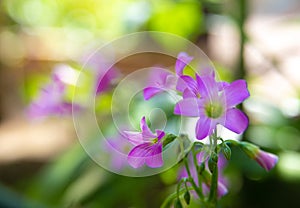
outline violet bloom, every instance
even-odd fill
[[[94,74],[95,74],[96,79],[96,83],[95,90],[97,95],[106,91],[109,90],[113,80],[118,78],[120,75],[119,71],[114,67],[112,67],[112,62],[110,61],[106,61],[106,60],[103,54],[99,53],[94,53],[91,57],[90,54],[85,54],[83,57],[79,62],[80,63]],[[113,59],[110,57],[108,57],[108,60]]]
[[[199,77],[196,73],[196,83],[189,78],[185,79],[191,90],[184,92],[183,99],[176,104],[174,111],[175,114],[193,117],[200,117],[196,126],[196,136],[198,140],[202,140],[209,135],[211,135],[217,124],[220,124],[232,131],[239,134],[245,131],[248,125],[248,117],[242,112],[234,107],[242,102],[249,97],[249,93],[247,89],[247,85],[245,80],[237,80],[229,84],[225,84],[221,83],[224,87],[220,91],[220,83],[218,83],[212,75]]]
[[[157,168],[163,165],[162,153],[163,145],[161,139],[165,136],[164,132],[160,130],[156,130],[156,134],[153,134],[147,125],[145,117],[142,117],[140,124],[141,132],[137,132],[127,131],[124,132],[125,136],[135,147],[129,152],[128,157],[128,162],[132,167],[137,168],[141,167],[145,164],[152,168]]]
[[[43,88],[37,98],[30,105],[27,111],[28,115],[33,118],[38,117],[43,117],[51,115],[62,115],[71,114],[72,112],[72,103],[64,101],[65,89],[65,85],[60,79],[57,74],[54,73],[52,76],[52,79],[50,83]],[[79,106],[74,106],[75,110],[79,108]]]
[[[175,90],[176,84],[178,77],[182,76],[183,74],[183,70],[186,66],[188,64],[192,61],[193,57],[188,56],[185,52],[182,52],[178,54],[175,66],[176,75],[166,70],[161,68],[157,68],[153,70],[150,76],[149,82],[148,86],[144,89],[144,96],[145,100],[148,100],[154,96],[167,90]]]
[[[262,150],[257,146],[253,144],[246,142],[240,142],[240,146],[245,153],[246,153],[248,157],[255,160],[258,164],[266,170],[269,171],[275,166],[278,161],[278,156],[275,155],[271,153],[266,152]]]
[[[260,150],[259,150],[255,156],[254,158],[258,164],[266,170],[269,171],[275,166],[278,161],[278,156],[274,155],[275,154],[270,153]]]
[[[109,138],[106,138],[106,140],[101,140],[101,145],[102,151],[108,154],[109,156],[109,164],[112,169],[116,171],[121,171],[128,164],[127,161],[127,155],[128,151],[132,148],[132,145],[124,138],[120,135],[118,134],[113,137]]]
[[[96,93],[97,95],[108,90],[111,85],[112,81],[112,80],[116,79],[119,75],[119,72],[114,68],[110,68],[109,70],[104,73],[100,70],[98,75],[97,82]]]
[[[184,52],[180,52],[177,57],[176,63],[175,65],[175,69],[177,76],[179,76],[183,75],[183,71],[187,64],[188,65],[193,59],[194,58],[188,55],[188,54]]]
[[[146,100],[148,100],[154,96],[167,90],[174,89],[175,89],[176,83],[176,79],[177,79],[174,75],[174,74],[164,69],[160,68],[154,68],[156,69],[152,69],[148,83],[148,87],[145,88],[143,92],[144,98]]]

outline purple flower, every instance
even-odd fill
[[[27,110],[28,115],[32,118],[49,116],[50,115],[62,115],[71,114],[72,112],[72,107],[76,110],[81,108],[77,105],[72,105],[72,103],[64,101],[65,89],[65,84],[60,80],[59,76],[55,73],[52,76],[52,78],[51,82],[41,89],[40,93],[36,99],[31,103]]]
[[[271,153],[266,152],[261,150],[259,150],[255,156],[255,158],[254,158],[258,164],[266,170],[269,171],[275,166],[278,161],[278,157],[275,155]]]
[[[132,147],[132,146],[122,135],[118,134],[111,137],[105,139],[107,140],[101,140],[100,147],[102,148],[101,150],[109,156],[109,164],[112,169],[116,171],[119,171],[123,169],[128,164],[127,159],[127,154]]]
[[[148,83],[148,87],[145,88],[143,92],[144,98],[146,100],[148,100],[154,96],[167,90],[174,89],[175,89],[176,83],[177,78],[174,75],[174,74],[164,69],[160,68],[154,68],[156,69],[152,69]]]
[[[176,84],[178,77],[182,76],[183,74],[183,70],[186,66],[188,64],[192,61],[193,57],[188,56],[185,52],[182,52],[178,54],[175,66],[176,75],[166,70],[161,68],[157,68],[153,70],[152,70],[149,81],[148,85],[144,90],[144,96],[145,100],[148,100],[154,96],[162,92],[169,90],[175,90]]]
[[[240,142],[239,144],[242,149],[247,155],[249,157],[252,159],[253,159],[262,167],[266,170],[269,171],[275,166],[278,161],[278,157],[275,155],[271,153],[266,152],[262,150],[257,146],[253,144],[246,142]]]
[[[163,146],[161,139],[165,136],[164,132],[160,130],[156,130],[156,134],[152,133],[147,125],[145,117],[142,117],[140,124],[141,132],[137,132],[127,131],[124,132],[125,136],[135,147],[129,152],[128,157],[128,162],[132,167],[137,168],[141,167],[145,164],[150,167],[155,168],[163,166],[162,151]]]
[[[112,82],[112,80],[116,79],[119,75],[119,72],[114,68],[110,68],[107,72],[103,73],[100,69],[99,71],[97,81],[96,93],[97,95],[108,90]]]
[[[113,63],[109,60],[112,59],[111,55],[105,54],[108,55],[107,61],[103,54],[97,52],[90,55],[90,52],[83,56],[79,62],[81,64],[95,75],[96,79],[96,84],[95,88],[96,92],[97,95],[110,89],[110,86],[113,80],[118,78],[120,75],[119,71],[114,67],[112,65]]]
[[[189,56],[188,54],[184,52],[180,52],[177,57],[177,60],[175,66],[175,70],[177,75],[179,76],[183,75],[183,70],[186,66],[187,65],[192,61],[193,57]]]
[[[239,104],[249,97],[249,93],[247,89],[247,85],[245,80],[238,80],[231,83],[224,83],[216,82],[213,75],[205,76],[200,77],[200,76],[196,74],[196,80],[194,80],[190,77],[186,76],[181,77],[188,86],[183,92],[183,99],[176,104],[174,111],[175,114],[193,117],[200,117],[196,126],[196,137],[200,140],[211,134],[217,124],[221,124],[233,132],[240,134],[248,127],[248,117],[242,112],[234,107]]]

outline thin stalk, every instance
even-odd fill
[[[185,167],[188,174],[188,180],[191,184],[197,194],[200,199],[202,199],[201,196],[202,198],[202,194],[199,190],[199,186],[198,188],[191,174],[188,163],[187,158],[186,156],[184,159],[184,161]]]
[[[218,137],[217,136],[217,130],[216,128],[212,136],[213,144],[214,148],[214,152],[216,156],[215,160],[215,164],[212,173],[212,175],[210,189],[209,199],[208,200],[211,204],[216,205],[217,205],[217,199],[218,181],[218,158],[217,141]]]
[[[202,200],[204,197],[202,189],[202,185],[201,176],[199,173],[199,167],[197,159],[197,151],[196,153],[195,148],[192,149],[192,150],[194,165],[197,171],[198,186],[199,192],[201,195]]]
[[[165,200],[161,206],[161,208],[169,208],[171,204],[172,201],[176,198],[177,198],[177,192],[170,194]],[[180,195],[184,193],[186,190],[186,188],[184,188],[180,190],[179,193]],[[194,190],[193,187],[188,187],[189,192],[190,190]]]

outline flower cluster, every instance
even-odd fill
[[[240,147],[250,158],[255,160],[261,166],[268,171],[274,167],[278,159],[276,155],[262,151],[256,146],[249,143],[229,140],[225,141],[217,135],[217,125],[221,125],[235,133],[242,134],[247,128],[249,123],[248,118],[237,106],[247,99],[250,95],[245,80],[237,80],[230,83],[216,80],[215,74],[213,70],[206,69],[202,74],[196,73],[192,76],[184,74],[184,69],[192,62],[193,58],[186,53],[182,52],[178,55],[175,67],[175,73],[164,69],[156,68],[154,73],[151,74],[148,85],[143,91],[144,99],[148,100],[165,91],[175,91],[181,98],[174,106],[174,114],[189,117],[194,117],[198,118],[195,128],[196,142],[192,138],[188,138],[190,142],[188,149],[183,149],[183,139],[188,137],[179,135],[176,137],[181,145],[179,161],[184,161],[185,165],[185,169],[181,171],[177,191],[177,198],[174,203],[180,203],[181,184],[185,183],[184,197],[185,203],[189,204],[190,197],[188,185],[192,188],[203,203],[213,203],[228,192],[227,185],[227,181],[222,175],[220,170],[224,168],[226,161],[230,159],[231,153],[230,146],[234,145]],[[128,155],[128,162],[133,168],[137,168],[141,167],[145,164],[151,168],[155,168],[163,166],[163,149],[175,139],[168,140],[168,134],[161,130],[156,130],[155,134],[151,132],[146,122],[145,116],[143,117],[140,124],[141,132],[133,132],[125,131],[124,135],[134,146]],[[210,137],[210,144],[203,144],[200,141],[207,137]],[[209,155],[204,159],[204,154]]]
[[[68,79],[72,79],[73,85],[77,85],[78,78],[75,71],[72,67],[66,64],[62,64],[54,66],[50,82],[43,86],[35,99],[29,106],[27,110],[27,113],[30,118],[38,118],[50,116],[59,116],[70,115],[74,110],[74,112],[78,111],[84,107],[77,103],[73,103],[66,99],[66,95],[69,83],[64,80],[71,81]],[[94,55],[91,60],[87,59],[82,60],[85,63],[77,63],[80,64],[84,64],[85,67],[90,74],[91,77],[96,77],[95,82],[94,91],[97,96],[105,92],[109,91],[114,80],[118,78],[120,74],[116,68],[111,67],[106,70],[106,66],[103,66],[102,62],[99,55]]]
[[[185,73],[187,66],[193,62],[193,58],[184,52],[180,52],[176,60],[174,73],[169,70],[157,67],[153,71],[148,80],[148,84],[143,90],[143,96],[146,101],[163,92],[170,91],[177,93],[180,99],[173,106],[170,114],[197,118],[194,128],[196,138],[190,138],[185,134],[175,135],[166,132],[162,129],[150,129],[144,115],[140,121],[140,131],[121,131],[117,138],[108,140],[104,148],[109,152],[117,151],[116,157],[112,157],[112,164],[116,170],[123,168],[125,160],[119,157],[125,150],[125,158],[130,166],[134,168],[140,168],[145,165],[151,168],[159,168],[164,166],[164,150],[168,148],[170,143],[177,140],[178,148],[178,162],[184,164],[184,168],[179,173],[179,180],[175,197],[169,197],[168,200],[174,200],[170,203],[181,204],[184,198],[185,204],[190,204],[190,190],[197,197],[204,207],[216,205],[217,200],[228,192],[228,183],[222,172],[231,156],[231,147],[236,146],[242,149],[247,156],[255,161],[268,172],[277,164],[278,156],[264,151],[258,147],[248,142],[232,140],[225,140],[218,135],[217,126],[220,125],[238,134],[242,134],[247,129],[249,122],[248,117],[237,107],[250,96],[246,81],[241,79],[230,83],[217,80],[215,72],[208,68],[199,73],[189,74]],[[44,87],[37,98],[29,107],[28,112],[31,117],[36,117],[54,115],[69,115],[74,110],[79,110],[83,106],[66,101],[65,97],[67,85],[60,76],[54,71],[51,82]],[[86,66],[90,71],[96,82],[93,89],[96,96],[99,96],[110,89],[115,80],[120,75],[116,69],[110,66],[105,66],[98,62],[102,58],[96,55],[90,64]],[[209,137],[209,144],[201,141]]]
[[[38,96],[30,105],[28,108],[27,113],[31,118],[36,118],[43,117],[51,115],[67,115],[72,113],[72,103],[64,100],[64,98],[66,91],[66,85],[62,81],[58,75],[59,74],[53,73],[52,78],[50,83],[43,87]],[[74,109],[79,109],[80,107],[76,105],[75,104]]]

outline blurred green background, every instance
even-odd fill
[[[237,149],[233,149],[233,156],[225,172],[230,182],[229,194],[221,200],[220,207],[300,207],[300,123],[300,2],[296,0],[251,1],[241,0],[107,0],[1,0],[0,5],[0,207],[113,207],[159,207],[165,197],[174,190],[177,176],[176,167],[159,175],[143,178],[131,178],[117,175],[109,172],[96,165],[84,152],[77,139],[71,118],[51,118],[38,122],[30,122],[24,115],[24,110],[37,91],[47,80],[53,66],[58,63],[69,63],[82,55],[82,49],[89,45],[106,43],[126,34],[138,31],[161,31],[175,34],[188,39],[200,47],[213,61],[221,77],[228,81],[240,78],[247,79],[252,97],[243,106],[250,119],[250,125],[243,139],[250,141],[279,156],[279,164],[268,174],[254,162],[248,159]],[[141,59],[137,58],[118,64],[123,74],[129,73],[140,65]],[[144,60],[149,62],[149,57],[145,56]]]

